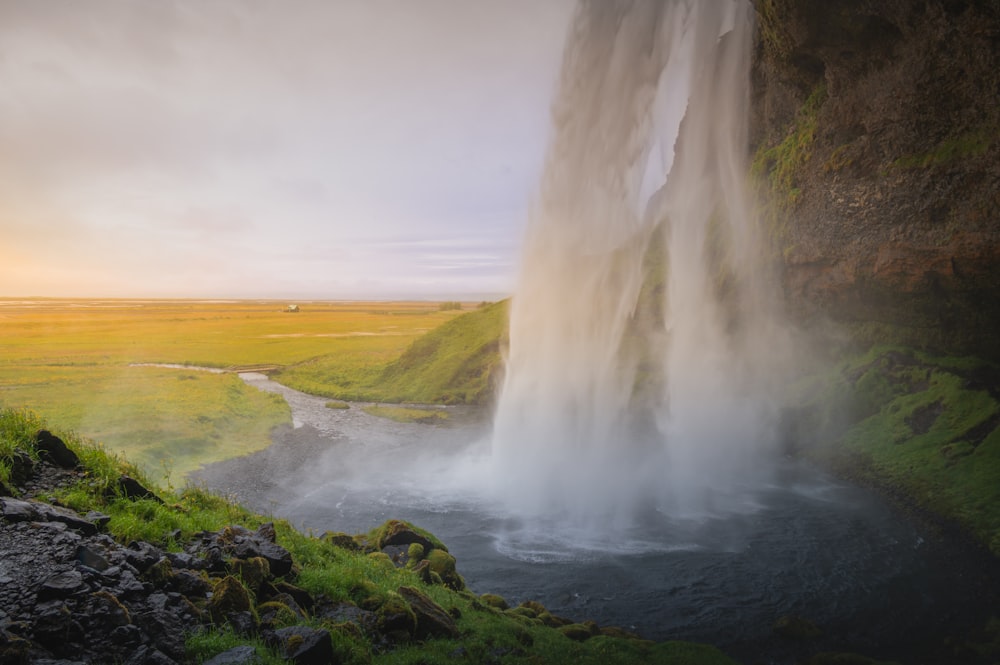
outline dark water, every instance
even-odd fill
[[[680,639],[711,642],[748,661],[792,662],[799,651],[856,650],[875,656],[913,657],[957,624],[978,620],[998,598],[991,561],[905,519],[869,491],[839,482],[805,465],[784,461],[766,484],[736,490],[740,510],[714,514],[710,512],[678,519],[652,511],[636,524],[607,538],[558,522],[527,525],[497,512],[469,483],[449,483],[446,474],[475,476],[476,465],[456,466],[471,441],[483,438],[487,426],[475,413],[451,410],[453,426],[402,425],[368,416],[355,407],[344,412],[326,408],[324,400],[292,391],[259,375],[244,378],[263,389],[282,393],[292,406],[296,428],[279,434],[273,447],[262,453],[208,467],[200,476],[209,486],[237,496],[251,507],[285,517],[304,530],[364,532],[388,518],[407,519],[437,534],[457,558],[459,570],[473,591],[498,593],[513,603],[537,599],[558,615],[624,627],[651,639]],[[774,637],[771,625],[784,614],[807,618],[822,627],[825,636],[804,646]]]

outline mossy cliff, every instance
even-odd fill
[[[927,348],[1000,358],[1000,337],[994,333],[1000,318],[1000,100],[1000,3],[892,0],[874,3],[863,0],[753,0],[758,16],[758,35],[752,70],[751,147],[756,175],[769,199],[768,214],[789,308],[804,321],[832,318],[864,342],[901,342]]]

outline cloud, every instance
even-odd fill
[[[280,283],[291,295],[317,284],[380,284],[391,290],[446,287],[442,273],[459,289],[465,276],[484,283],[505,284],[544,151],[548,110],[571,1],[343,0],[289,4],[271,0],[251,2],[96,2],[11,0],[0,4],[0,118],[0,229],[22,268],[0,267],[0,294],[76,291],[84,287],[141,295],[147,289],[186,295],[223,295],[212,290],[266,291]],[[467,239],[464,247],[444,242],[451,237]]]

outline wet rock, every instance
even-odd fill
[[[171,586],[183,595],[189,598],[204,598],[211,590],[211,585],[206,578],[199,574],[190,570],[183,569],[174,571]]]
[[[269,541],[262,541],[251,537],[247,537],[239,542],[233,551],[237,557],[248,559],[258,557],[266,559],[270,567],[271,574],[277,577],[287,575],[292,569],[292,558],[290,553],[282,547]]]
[[[417,639],[423,639],[429,637],[457,637],[459,633],[457,625],[454,620],[446,611],[423,592],[413,587],[403,586],[397,590],[403,599],[409,604],[416,618],[416,627],[414,635]]]
[[[336,547],[350,551],[360,551],[362,548],[351,535],[341,532],[327,532],[323,534],[322,539],[327,542]]]
[[[230,565],[232,572],[241,579],[250,591],[258,593],[263,583],[271,578],[270,566],[267,560],[262,557],[254,557],[250,559],[234,559]]]
[[[54,435],[47,430],[39,430],[36,435],[36,448],[40,456],[46,459],[56,466],[66,469],[74,469],[78,467],[80,463],[78,456],[66,446],[62,439]]]
[[[164,557],[164,553],[160,549],[149,543],[142,541],[134,541],[129,543],[126,552],[126,560],[141,573],[144,573]]]
[[[40,516],[37,506],[37,502],[32,502],[11,498],[0,499],[0,513],[2,513],[3,519],[9,522],[32,521],[37,521]]]
[[[6,497],[0,500],[0,510],[5,521],[12,522],[30,521],[35,522],[55,522],[64,524],[69,528],[87,535],[97,534],[97,526],[68,509],[33,500],[23,500]]]
[[[43,582],[38,591],[38,597],[39,601],[43,601],[58,598],[64,598],[72,595],[81,589],[84,585],[81,572],[74,570],[66,570],[50,577]]]
[[[111,520],[110,516],[101,512],[92,510],[85,515],[85,519],[91,522],[99,529],[104,529]]]
[[[75,618],[67,605],[60,601],[39,604],[36,608],[32,623],[32,640],[59,657],[78,654],[81,649],[73,643],[80,643],[84,638],[85,633],[83,628]]]
[[[312,609],[315,604],[315,602],[311,594],[305,590],[286,582],[279,582],[273,586],[277,592],[288,596],[293,599],[296,604],[303,609],[308,611]]]
[[[251,602],[247,590],[238,579],[232,576],[227,576],[215,586],[214,593],[208,604],[207,608],[214,622],[221,625],[231,613],[247,611],[251,610]]]
[[[176,665],[176,661],[158,650],[150,647],[142,646],[137,649],[127,661],[125,661],[125,665]]]
[[[315,610],[314,617],[322,619],[328,619],[335,623],[349,623],[355,625],[364,632],[369,634],[374,633],[378,622],[376,612],[360,608],[350,601],[328,602],[319,604]]]
[[[230,628],[237,634],[247,637],[251,637],[257,634],[258,630],[258,623],[252,612],[247,611],[228,613],[226,621]]]
[[[426,553],[436,548],[434,544],[428,538],[418,533],[414,530],[405,522],[398,520],[389,520],[380,529],[382,534],[380,541],[377,545],[379,549],[393,545],[404,546],[408,546],[412,543],[421,543]]]
[[[251,646],[240,646],[228,650],[208,660],[204,661],[203,665],[256,665],[262,661],[257,654],[255,648]]]
[[[81,545],[77,548],[76,559],[80,564],[99,572],[105,571],[110,568],[110,564],[107,559],[94,549],[87,545]]]
[[[328,631],[301,626],[295,626],[276,630],[268,636],[268,641],[271,646],[278,649],[282,656],[291,660],[298,665],[329,665],[333,660],[333,649],[331,637]]]
[[[31,479],[34,474],[34,462],[28,453],[22,450],[18,449],[14,453],[10,460],[10,482],[16,487],[22,487]]]

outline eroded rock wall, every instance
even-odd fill
[[[755,172],[769,200],[767,213],[790,309],[805,320],[832,319],[863,341],[903,341],[954,353],[971,352],[1000,359],[1000,51],[1000,2],[821,0],[753,0],[759,19],[753,74],[751,137]]]

